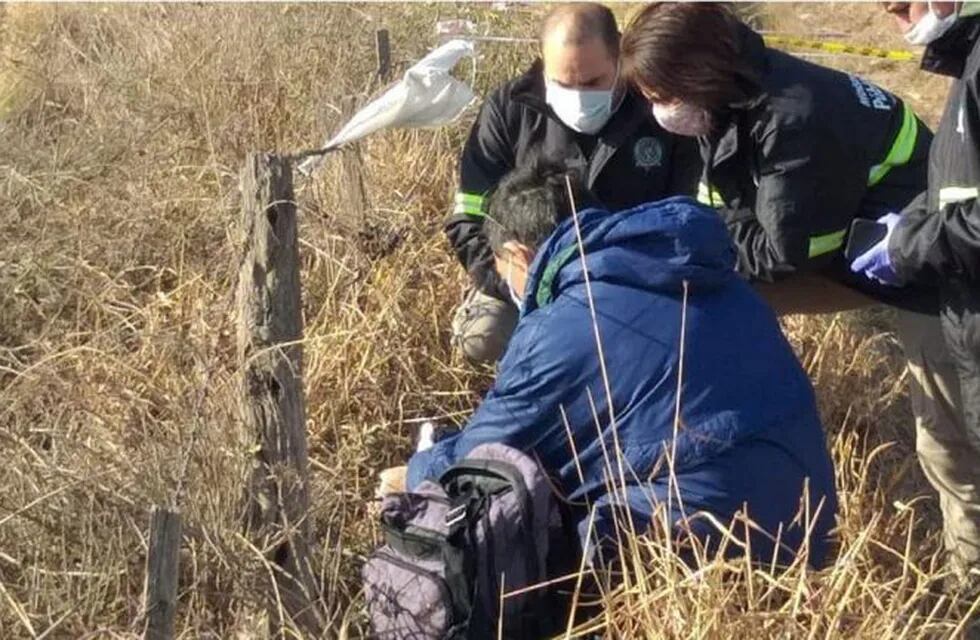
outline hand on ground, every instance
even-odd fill
[[[380,472],[379,477],[379,485],[376,491],[376,496],[380,498],[392,493],[397,493],[406,491],[406,484],[407,466],[403,465],[386,469]]]

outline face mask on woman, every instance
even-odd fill
[[[653,115],[662,128],[668,131],[682,136],[699,137],[708,135],[712,128],[712,120],[710,112],[702,108],[688,103],[676,102],[668,104],[653,103],[652,108]]]
[[[947,16],[942,18],[938,17],[933,9],[932,2],[929,2],[927,13],[909,30],[903,35],[910,44],[922,46],[927,45],[943,36],[955,22],[958,16],[955,10]]]

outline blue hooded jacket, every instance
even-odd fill
[[[567,218],[540,248],[530,269],[522,315],[498,370],[497,380],[463,431],[413,455],[409,463],[408,487],[437,476],[479,444],[497,441],[536,455],[570,500],[590,503],[596,510],[595,534],[612,535],[614,504],[622,506],[624,492],[635,527],[644,527],[662,503],[672,524],[689,517],[688,526],[700,538],[718,540],[717,528],[693,514],[707,511],[727,526],[736,512],[747,505],[748,516],[766,532],[750,535],[752,557],[771,563],[779,536],[778,562],[788,562],[807,536],[805,518],[796,519],[805,493],[810,515],[809,561],[822,565],[836,507],[833,473],[810,382],[784,337],[772,311],[734,271],[735,251],[718,214],[687,197],[676,197],[613,214],[593,208],[578,214],[612,403],[612,423],[573,221]],[[605,468],[626,469],[626,490],[610,491]],[[684,283],[688,286],[680,398],[678,402]],[[670,483],[664,452],[671,453],[676,486]],[[623,465],[613,457],[617,439]],[[677,438],[673,441],[678,405]]]

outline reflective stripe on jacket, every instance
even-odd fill
[[[727,222],[738,251],[738,271],[748,278],[772,282],[802,270],[816,270],[886,302],[935,311],[935,294],[924,290],[889,290],[850,273],[843,254],[850,223],[856,217],[877,217],[889,211],[901,211],[926,185],[928,149],[932,136],[927,126],[897,97],[862,78],[801,60],[783,52],[766,48],[760,36],[746,27],[741,27],[741,52],[758,77],[759,93],[747,103],[732,106],[726,127],[712,138],[699,141],[706,164],[701,195],[718,208]]]
[[[929,47],[923,61],[924,69],[955,77],[930,154],[927,191],[906,210],[890,241],[890,253],[897,272],[908,280],[936,284],[954,280],[972,283],[973,292],[980,290],[980,136],[980,15],[960,19],[946,35]]]

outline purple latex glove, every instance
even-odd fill
[[[889,241],[894,230],[901,218],[899,214],[893,213],[888,213],[878,219],[877,222],[886,225],[888,230],[884,238],[854,260],[850,266],[851,270],[856,273],[862,273],[868,278],[885,285],[898,287],[904,284],[902,280],[894,270],[888,250]]]

